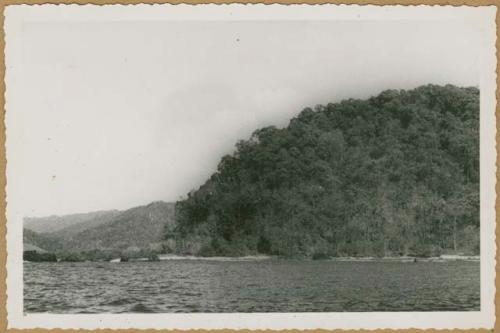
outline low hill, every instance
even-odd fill
[[[46,218],[41,218],[39,221],[35,218],[28,219],[24,229],[24,244],[30,244],[61,255],[69,253],[73,254],[82,252],[97,251],[109,251],[115,253],[119,253],[129,248],[147,249],[153,244],[161,241],[164,229],[174,224],[174,211],[175,207],[173,203],[155,202],[148,205],[137,207],[124,211],[113,211],[84,214],[69,215],[67,221],[65,216]],[[30,230],[31,226],[36,226],[37,232]],[[56,228],[54,220],[59,224]],[[59,225],[67,225],[61,229]],[[41,227],[47,226],[47,231]]]
[[[93,228],[87,229],[73,236],[64,239],[65,248],[70,248],[74,250],[81,251],[96,249],[115,249],[122,250],[132,247],[145,248],[153,243],[161,241],[164,229],[166,226],[174,224],[174,211],[175,207],[173,203],[155,202],[148,205],[130,209],[122,212],[106,223]]]
[[[23,251],[32,251],[43,254],[49,252],[39,247],[28,243],[24,243],[23,247]]]
[[[261,253],[293,257],[364,256],[407,255],[429,256],[448,251],[474,253],[479,252],[479,90],[475,88],[461,88],[450,85],[443,86],[427,85],[411,90],[389,90],[366,100],[351,99],[305,109],[284,128],[267,127],[255,131],[250,139],[237,142],[234,154],[222,157],[217,170],[202,186],[176,205],[177,228],[167,231],[165,238],[175,242],[178,252],[192,252],[207,256],[220,255],[225,256]]]
[[[53,215],[53,216],[39,218],[29,217],[24,218],[24,227],[39,233],[53,233],[61,231],[64,229],[66,233],[77,233],[85,229],[94,227],[100,224],[104,224],[117,215],[120,211],[114,210],[108,211],[101,211],[60,216]]]
[[[25,251],[32,249],[30,246],[34,246],[43,249],[44,251],[53,252],[60,251],[62,248],[61,240],[54,236],[49,234],[38,233],[24,227],[23,232],[23,243]]]

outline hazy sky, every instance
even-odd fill
[[[7,37],[8,93],[7,116],[12,125],[8,133],[8,166],[21,175],[14,185],[23,190],[21,194],[26,210],[25,215],[36,216],[82,212],[104,209],[124,209],[158,200],[174,201],[202,183],[215,170],[221,156],[232,151],[237,140],[248,138],[255,128],[270,125],[283,126],[304,107],[350,98],[364,98],[388,88],[409,88],[428,83],[478,86],[478,54],[480,30],[461,21],[228,21],[126,21],[114,20],[95,22],[26,20],[11,29]]]

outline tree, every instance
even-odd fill
[[[479,91],[474,88],[428,85],[407,91],[389,90],[367,100],[349,100],[305,109],[284,128],[268,127],[256,130],[249,139],[237,142],[235,153],[223,157],[215,173],[199,189],[188,194],[187,198],[178,202],[176,207],[177,227],[166,231],[166,238],[172,238],[185,249],[192,251],[203,249],[204,255],[235,255],[261,252],[286,256],[321,257],[325,255],[436,255],[443,251],[479,251],[479,207]]]

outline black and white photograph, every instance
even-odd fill
[[[26,6],[8,6],[5,13],[7,204],[7,304],[9,325],[13,328],[352,328],[492,328],[494,323],[495,263],[495,139],[496,41],[495,7],[283,5]]]

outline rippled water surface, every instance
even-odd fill
[[[479,262],[458,261],[442,262],[419,262],[415,263],[387,262],[292,261],[285,260],[232,261],[170,260],[158,262],[99,263],[24,263],[24,308],[26,312],[76,313],[127,312],[302,312],[373,311],[452,311],[479,310],[480,299]]]

